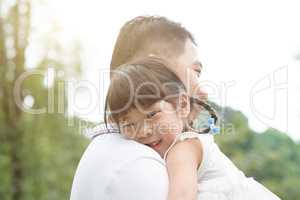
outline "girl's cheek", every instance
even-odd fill
[[[174,133],[168,133],[170,134],[165,134],[164,140],[166,144],[167,145],[171,145],[171,144],[174,140],[176,136]]]

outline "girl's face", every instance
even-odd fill
[[[173,104],[163,100],[155,103],[151,106],[145,109],[132,109],[121,119],[119,124],[121,129],[121,133],[126,137],[134,140],[138,142],[146,145],[152,148],[159,153],[162,158],[165,153],[174,140],[177,134],[183,131],[185,119],[189,111],[189,104],[183,103],[177,103],[184,105],[182,106],[178,105],[177,108]]]

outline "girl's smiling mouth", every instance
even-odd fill
[[[156,149],[160,144],[162,140],[163,139],[159,139],[159,140],[146,144],[152,148]]]

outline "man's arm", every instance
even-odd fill
[[[107,189],[112,199],[139,200],[166,200],[168,191],[168,177],[166,169],[164,164],[160,161],[150,157],[143,157],[145,158],[140,158],[132,162],[128,163],[118,170],[114,177],[112,177],[112,180]]]

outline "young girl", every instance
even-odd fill
[[[190,200],[194,199],[213,200],[238,200],[251,199],[278,200],[279,198],[252,178],[248,178],[223,154],[215,143],[212,134],[198,134],[190,129],[189,125],[190,123],[189,115],[191,111],[191,98],[187,95],[185,87],[175,74],[169,70],[170,66],[162,60],[157,58],[149,57],[130,64],[126,64],[119,67],[112,77],[106,100],[105,111],[105,122],[116,123],[122,133],[126,138],[131,139],[148,146],[156,151],[165,160],[169,178],[169,185],[168,200]]]

